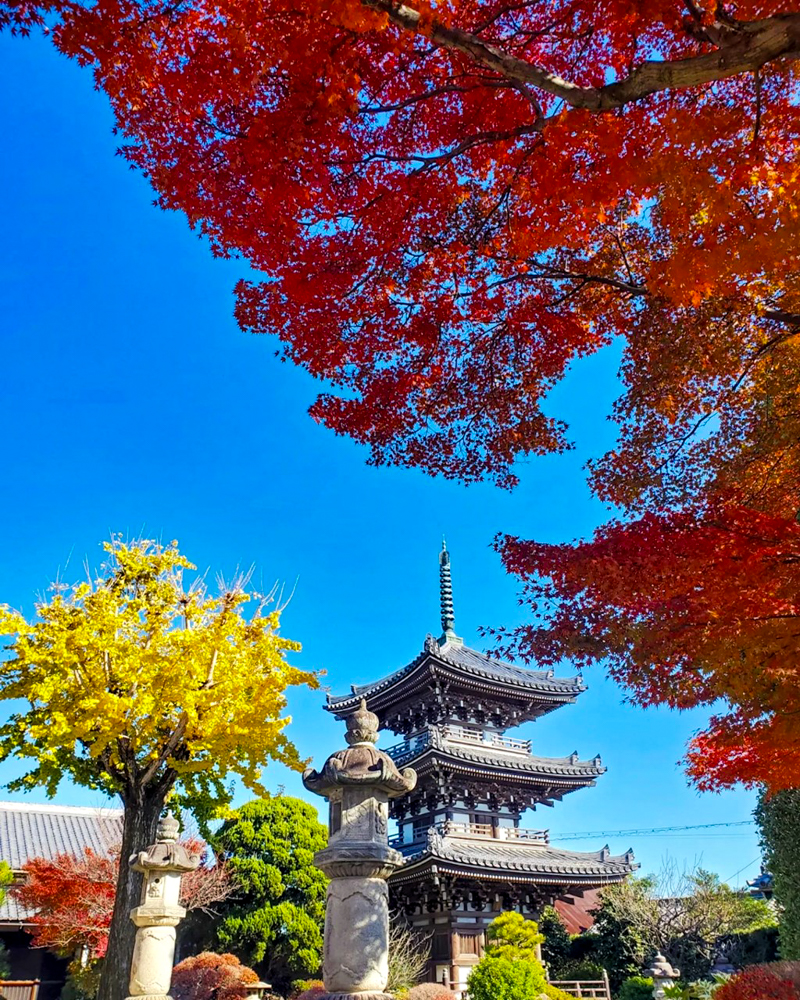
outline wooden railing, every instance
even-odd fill
[[[549,831],[536,829],[495,826],[490,823],[470,823],[451,821],[446,821],[434,827],[441,835],[448,836],[475,839],[507,840],[534,846],[541,846],[549,844]],[[389,837],[389,846],[397,849],[423,845],[427,840],[427,829],[423,834],[415,836],[411,841],[405,842],[400,833]]]
[[[528,828],[499,828],[504,829],[508,840],[531,841],[539,843],[549,844],[549,830],[540,830]]]
[[[603,980],[574,980],[564,981],[550,980],[551,985],[576,998],[586,998],[586,1000],[611,1000],[610,986],[607,974],[604,970]]]
[[[43,980],[0,980],[0,992],[6,1000],[37,1000],[41,986],[63,986],[63,981],[51,980]]]
[[[401,764],[415,756],[430,743],[429,731],[424,731],[386,749],[386,753],[393,759],[395,763]]]
[[[461,823],[453,821],[447,821],[438,828],[444,835],[477,838],[489,838],[497,840],[510,840],[521,841],[540,845],[549,843],[549,832],[545,830],[496,826],[489,823]]]
[[[443,727],[442,733],[444,737],[451,741],[467,743],[471,745],[485,746],[517,753],[530,754],[532,741],[502,736],[498,734],[485,733],[481,730],[474,730],[452,725]]]
[[[441,735],[448,742],[466,744],[470,746],[489,748],[514,754],[531,755],[531,740],[523,740],[454,725],[448,725],[441,728]],[[429,730],[425,730],[387,748],[386,753],[397,763],[402,763],[412,758],[431,743]]]

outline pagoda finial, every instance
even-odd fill
[[[450,564],[450,555],[447,549],[446,540],[443,538],[441,551],[439,555],[440,575],[440,594],[441,622],[443,630],[443,637],[439,640],[441,644],[449,642],[455,644],[462,644],[462,639],[456,635],[454,628],[455,622]]]

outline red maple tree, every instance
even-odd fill
[[[722,415],[713,436],[722,448],[758,417],[765,363],[794,333],[800,308],[792,279],[800,264],[796,145],[800,128],[795,76],[800,14],[779,0],[641,0],[525,2],[470,0],[400,4],[394,0],[222,0],[105,0],[40,4],[3,1],[4,20],[20,29],[46,15],[59,48],[92,66],[115,111],[128,159],[148,174],[163,207],[182,210],[219,254],[241,254],[268,278],[239,284],[237,314],[244,329],[279,336],[287,356],[334,386],[314,403],[313,416],[371,446],[373,461],[410,464],[468,480],[487,475],[509,485],[517,456],[562,449],[568,442],[562,423],[542,412],[542,399],[573,360],[624,337],[622,443],[602,469],[598,489],[633,495],[660,484],[662,459],[709,413]]]
[[[24,881],[9,890],[32,915],[33,946],[47,948],[63,956],[73,956],[86,946],[90,958],[99,958],[105,955],[114,904],[120,860],[118,851],[99,854],[87,847],[81,856],[63,853],[49,859],[39,857],[28,860],[23,867]],[[181,905],[189,910],[206,909],[230,896],[233,891],[233,881],[228,865],[222,860],[209,859],[205,843],[197,839],[189,839],[183,843],[194,853],[204,856],[200,866],[181,879]]]
[[[792,685],[792,612],[781,611],[794,582],[791,555],[781,559],[774,534],[791,539],[798,498],[800,255],[798,51],[800,12],[781,0],[522,0],[236,0],[106,0],[38,3],[0,0],[0,23],[22,32],[46,20],[59,49],[92,67],[115,112],[126,158],[149,176],[162,207],[182,211],[220,255],[240,254],[266,277],[238,284],[236,313],[243,329],[278,337],[284,354],[330,386],[312,406],[313,417],[369,446],[373,463],[406,464],[469,481],[485,477],[513,486],[517,458],[568,448],[566,426],[543,410],[544,397],[575,360],[620,341],[622,394],[614,409],[620,441],[591,464],[592,488],[630,518],[572,549],[506,541],[506,564],[529,582],[540,572],[547,584],[531,583],[531,598],[565,603],[517,638],[516,651],[544,660],[594,641],[639,701],[689,705],[726,697],[733,707],[696,744],[692,767],[702,783],[754,780],[800,783],[800,769],[778,780],[798,737],[776,692]],[[739,603],[745,562],[774,599],[755,610]],[[750,519],[746,553],[721,564],[716,545]],[[681,557],[663,550],[680,536]]]
[[[773,789],[795,787],[800,779],[800,689],[797,664],[800,645],[800,523],[722,502],[699,511],[664,514],[649,513],[632,522],[604,525],[590,541],[555,546],[508,538],[500,543],[507,568],[521,576],[535,621],[501,637],[525,657],[550,665],[567,656],[580,665],[604,661],[613,676],[631,690],[633,700],[642,705],[666,704],[679,709],[727,702],[728,709],[713,716],[708,729],[691,742],[690,771],[701,787],[714,788],[735,782],[766,783]]]

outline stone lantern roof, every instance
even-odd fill
[[[130,863],[133,870],[145,873],[156,870],[184,873],[195,870],[200,865],[200,857],[189,852],[183,844],[178,843],[179,822],[170,811],[159,821],[155,843],[146,850],[132,856]]]
[[[366,702],[362,699],[360,708],[347,719],[347,732],[345,738],[349,746],[330,755],[320,772],[308,768],[303,775],[303,783],[308,790],[326,796],[337,786],[352,785],[370,786],[383,791],[391,799],[410,792],[416,785],[416,773],[411,769],[405,769],[401,772],[390,756],[374,746],[378,736],[379,718],[367,709]]]
[[[655,957],[651,966],[645,974],[655,980],[669,980],[678,979],[680,975],[680,971],[672,966],[662,953],[658,953]]]

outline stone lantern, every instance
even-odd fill
[[[377,740],[379,720],[362,699],[361,707],[346,720],[348,749],[331,754],[320,772],[309,769],[302,775],[305,788],[329,800],[329,845],[315,855],[315,864],[332,880],[328,886],[324,943],[323,978],[328,1000],[345,1000],[356,995],[360,1000],[383,1000],[388,978],[388,876],[404,862],[401,854],[388,846],[388,801],[414,789],[417,774],[411,769],[400,771],[389,756],[373,746]]]
[[[665,989],[671,985],[673,981],[678,979],[680,975],[680,970],[673,968],[666,958],[659,952],[655,958],[651,967],[646,971],[646,975],[652,978],[654,982],[653,994],[654,1000],[664,1000],[665,994]]]
[[[146,997],[150,1000],[169,1000],[168,996],[173,968],[177,926],[187,912],[179,903],[181,876],[197,868],[201,858],[190,853],[178,842],[179,823],[170,812],[159,821],[156,843],[132,857],[129,862],[133,870],[143,873],[144,877],[140,905],[131,911],[131,918],[137,928],[129,985],[130,995],[129,1000]]]

